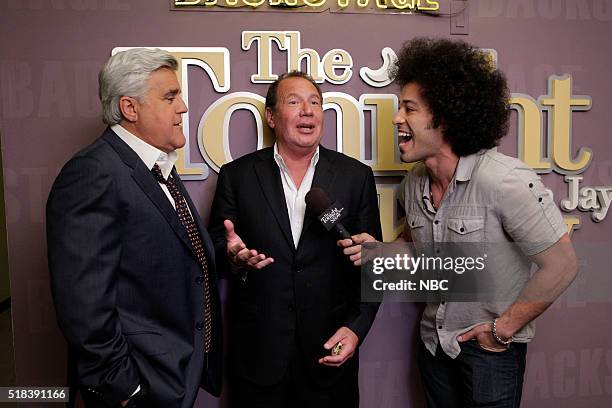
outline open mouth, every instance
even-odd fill
[[[398,143],[400,144],[405,143],[410,141],[413,137],[411,132],[407,131],[398,130]]]
[[[314,132],[315,126],[312,124],[305,123],[303,124],[298,124],[297,127],[298,131],[305,134],[311,134]]]

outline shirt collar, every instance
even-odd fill
[[[117,134],[140,158],[148,169],[152,169],[155,164],[158,164],[165,179],[169,179],[168,178],[178,158],[178,155],[176,151],[166,153],[149,144],[128,131],[119,124],[111,125],[111,130]]]
[[[282,170],[286,171],[288,170],[283,158],[282,157],[279,152],[277,143],[275,142],[273,147],[274,157],[275,160],[277,164]],[[314,167],[317,165],[319,158],[319,146],[317,146],[316,150],[311,159],[310,167]]]
[[[465,182],[470,180],[475,165],[480,155],[484,154],[488,150],[484,149],[476,153],[466,156],[460,157],[452,179],[448,187],[445,195],[449,195],[454,191],[457,182]],[[428,211],[435,213],[436,211],[430,198],[431,190],[429,177],[423,177],[421,184],[421,189],[423,196],[423,202]]]
[[[485,153],[487,150],[482,150],[478,152],[467,156],[460,157],[456,170],[454,179],[457,181],[470,181],[471,177],[475,164],[479,156]]]

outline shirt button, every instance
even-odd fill
[[[292,304],[288,305],[288,307],[289,311],[293,312],[295,309],[294,305]]]
[[[465,230],[462,226],[460,229],[460,232],[464,232]]]
[[[197,328],[195,329],[199,331],[203,330],[204,326],[203,322],[197,322],[195,327]]]
[[[441,305],[445,305],[445,301],[441,301]]]
[[[436,253],[439,254],[440,253],[440,249],[436,249]]]
[[[442,329],[442,326],[440,325],[439,324],[438,329]]]
[[[533,183],[529,183],[529,188],[533,188]]]
[[[434,222],[436,225],[439,224],[439,220],[435,220]]]
[[[202,284],[204,279],[202,275],[199,276],[195,278],[195,282],[197,285],[201,285]]]

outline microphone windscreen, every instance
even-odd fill
[[[307,212],[315,216],[318,216],[324,213],[332,204],[326,192],[318,187],[314,187],[307,193],[305,197],[305,201],[307,208]]]

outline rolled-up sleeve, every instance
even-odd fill
[[[553,199],[552,192],[546,188],[538,175],[531,169],[527,167],[518,167],[509,172],[501,181],[499,185],[497,203],[498,209],[504,229],[527,256],[534,255],[548,248],[558,241],[567,231],[563,218]]]

